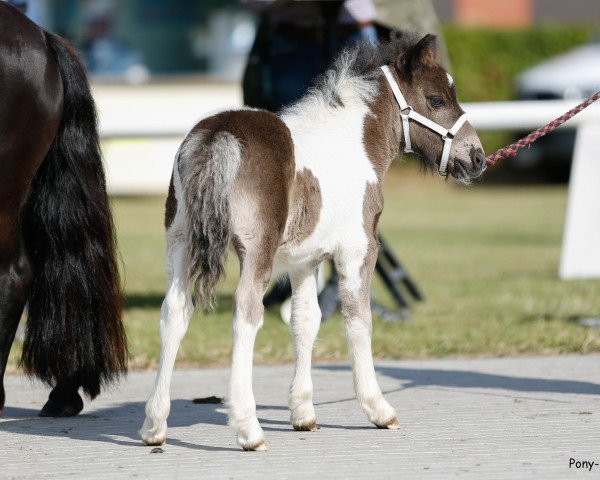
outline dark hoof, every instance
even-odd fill
[[[51,395],[49,399],[42,409],[39,414],[40,417],[68,417],[77,415],[83,408],[83,402],[78,393],[76,393],[68,398],[58,398]]]

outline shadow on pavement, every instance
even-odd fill
[[[143,447],[142,442],[137,433],[143,421],[145,402],[129,402],[66,418],[39,418],[37,409],[20,408],[7,406],[0,422],[0,431],[15,434],[67,438],[79,440],[103,442],[132,447]],[[171,433],[167,441],[168,445],[208,451],[242,451],[238,448],[218,447],[188,443],[173,437],[172,428],[192,426],[198,424],[227,425],[226,414],[221,411],[224,407],[220,404],[194,405],[191,400],[177,399],[172,401],[168,423]]]
[[[530,378],[492,374],[469,371],[451,370],[417,369],[394,367],[380,366],[376,368],[378,375],[384,375],[404,382],[401,389],[420,387],[475,388],[484,388],[508,390],[518,392],[537,392],[573,394],[600,395],[600,384],[581,381],[553,379]],[[340,370],[350,370],[348,366],[335,365],[333,366],[318,366],[314,368],[333,371]]]
[[[18,435],[31,435],[108,443],[131,447],[141,447],[142,443],[137,433],[143,421],[145,402],[137,401],[108,406],[75,417],[52,419],[37,417],[38,409],[6,406],[0,425],[0,431]],[[494,389],[516,392],[600,395],[600,384],[583,381],[533,378],[485,373],[470,371],[425,369],[379,366],[377,370],[378,374],[398,380],[401,385],[391,392],[399,392],[413,387],[465,389],[465,394],[470,389]],[[168,445],[208,451],[242,451],[235,446],[219,447],[186,442],[177,439],[173,428],[206,425],[227,426],[227,418],[223,404],[194,404],[191,399],[176,399],[172,401],[169,422],[170,433]],[[273,410],[288,410],[284,405],[257,405],[258,418],[266,430],[288,431],[293,432],[287,420],[277,420],[265,418],[260,411]],[[348,366],[332,365],[315,366],[316,370],[351,373]],[[321,428],[344,429],[366,429],[374,427],[319,424]],[[315,403],[319,405],[355,401],[355,398],[336,398],[329,401]]]

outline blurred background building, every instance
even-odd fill
[[[83,53],[89,69],[96,79],[119,79],[137,82],[146,80],[149,76],[207,74],[229,79],[239,79],[255,34],[255,21],[252,14],[240,8],[236,1],[223,0],[29,0],[28,13],[30,17],[45,27],[75,42]]]
[[[256,16],[234,0],[28,0],[28,14],[36,22],[74,41],[81,47],[90,63],[90,67],[96,75],[117,78],[132,65],[144,66],[151,75],[202,73],[232,79],[240,79],[246,55],[252,44],[256,30]],[[477,28],[508,29],[521,28],[536,24],[561,23],[600,24],[600,3],[596,0],[578,0],[571,2],[559,0],[430,0],[442,22]],[[376,2],[379,9],[390,9],[395,0],[381,0]]]
[[[481,27],[506,28],[524,27],[535,23],[552,22],[562,22],[581,23],[598,22],[600,18],[600,9],[596,0],[576,0],[572,1],[558,0],[505,0],[501,1],[489,0],[432,0],[438,14],[443,21],[453,21],[466,26]]]
[[[240,81],[257,31],[258,15],[246,3],[233,0],[28,0],[28,15],[39,24],[72,40],[81,51],[92,78],[105,132],[105,154],[112,168],[124,175],[128,167],[114,159],[121,156],[142,161],[160,155],[168,156],[155,180],[163,177],[176,143],[195,120],[214,109],[242,105]],[[405,25],[421,24],[423,30],[431,30],[419,12],[433,5],[442,25],[440,32],[446,39],[453,73],[461,102],[570,99],[583,98],[600,89],[600,1],[591,0],[413,0],[399,14],[396,0],[375,0],[379,23],[389,28],[403,29]],[[490,178],[528,179],[527,171],[543,180],[564,181],[568,178],[575,135],[572,131],[550,135],[512,161],[504,162],[491,173]],[[495,150],[525,132],[484,133],[483,140],[487,151]],[[155,136],[172,138],[139,139],[143,126]],[[166,127],[165,132],[149,126],[152,118]],[[140,191],[155,191],[158,184],[150,182],[153,186]],[[134,132],[124,126],[135,124]],[[136,133],[133,141],[128,133]]]

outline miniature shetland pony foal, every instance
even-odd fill
[[[192,295],[198,305],[211,306],[228,247],[234,250],[239,259],[241,272],[234,299],[234,340],[230,394],[228,400],[230,424],[235,430],[238,445],[247,450],[265,450],[265,436],[257,419],[252,387],[253,344],[263,321],[262,298],[273,275],[287,270],[293,288],[291,327],[296,353],[296,365],[289,398],[292,427],[297,430],[316,430],[316,417],[312,401],[311,354],[322,317],[318,305],[315,272],[322,259],[332,257],[340,276],[340,293],[357,398],[370,421],[380,428],[399,428],[395,411],[384,398],[376,380],[371,349],[370,284],[378,249],[376,226],[383,207],[382,180],[392,160],[403,151],[413,150],[427,167],[435,167],[464,183],[481,174],[486,164],[479,139],[458,105],[452,79],[435,61],[435,37],[429,35],[418,41],[400,36],[375,47],[361,44],[341,53],[334,66],[304,98],[278,115],[260,110],[247,109],[218,113],[199,122],[183,141],[175,161],[166,212],[168,290],[161,311],[162,347],[158,377],[146,407],[146,419],[140,433],[145,444],[158,445],[165,443],[170,405],[169,388],[176,355],[194,307]]]

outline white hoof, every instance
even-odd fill
[[[266,451],[266,447],[264,433],[256,417],[254,417],[249,419],[240,421],[234,421],[230,420],[230,423],[234,428],[236,432],[236,440],[238,445],[243,449],[249,451]]]
[[[316,422],[316,416],[315,412],[314,407],[311,403],[306,403],[299,406],[292,410],[291,415],[290,421],[294,429],[298,431],[314,431],[318,430]]]
[[[139,432],[144,444],[150,446],[159,446],[165,444],[167,435],[167,425],[166,421],[156,422],[152,420],[147,417],[145,420],[141,430]]]
[[[266,445],[263,440],[263,442],[257,445],[254,445],[242,447],[244,451],[267,451]]]
[[[378,428],[383,429],[399,429],[400,425],[396,417],[392,417],[387,421],[380,424],[375,424]]]
[[[382,398],[378,401],[372,403],[376,404],[369,408],[364,408],[368,416],[369,420],[379,428],[386,429],[398,429],[399,425],[395,411],[384,398]]]

